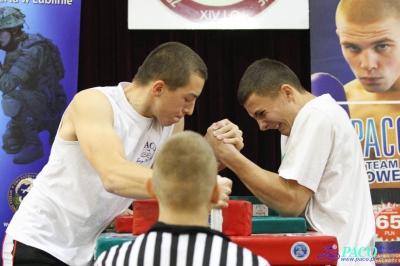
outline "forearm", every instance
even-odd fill
[[[227,167],[221,162],[219,161],[217,162],[218,166],[218,172],[223,170]]]
[[[262,202],[272,209],[276,211],[283,216],[298,216],[304,208],[297,200],[297,196],[296,189],[293,188],[293,181],[286,180],[282,178],[276,173],[264,170],[252,162],[240,153],[236,152],[220,159],[224,164],[235,173],[251,192]]]
[[[146,190],[145,185],[145,180],[152,177],[152,170],[148,168],[133,163],[127,162],[124,162],[117,164],[113,167],[103,171],[100,175],[104,187],[108,192],[124,197],[138,199],[150,198]]]

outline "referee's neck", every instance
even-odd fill
[[[208,214],[209,214],[208,210],[199,211],[175,210],[160,210],[159,215],[159,219],[157,220],[166,224],[174,225],[189,226],[202,226],[207,227],[208,225]]]

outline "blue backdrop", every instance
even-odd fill
[[[342,55],[338,37],[336,34],[335,15],[336,8],[340,0],[319,0],[317,1],[310,1],[310,28],[311,64],[311,74],[319,72],[325,72],[334,76],[340,80],[343,85],[355,78],[350,68]]]
[[[340,0],[320,0],[316,1],[310,1],[310,30],[311,62],[311,74],[319,72],[329,73],[338,79],[343,85],[355,79],[355,77],[342,54],[338,36],[336,34],[335,15],[336,9]],[[377,230],[384,231],[388,236],[376,234],[376,247],[379,253],[376,259],[376,264],[383,265],[400,265],[400,242],[398,238],[400,234],[396,226],[399,215],[397,201],[398,190],[393,190],[389,193],[396,193],[394,194],[389,194],[388,190],[384,188],[372,194],[373,198],[385,197],[382,203],[374,206],[374,213],[377,226]],[[397,173],[399,170],[397,166],[393,169]],[[395,258],[391,261],[384,256],[389,256],[389,258]],[[362,108],[371,108],[368,104]],[[395,120],[398,114],[392,114]],[[364,156],[367,162],[369,156]],[[331,94],[337,93],[332,90]],[[377,171],[380,169],[372,169]],[[389,204],[387,199],[390,199]],[[391,214],[397,214],[392,216]]]
[[[80,20],[81,0],[70,0],[71,5],[65,4],[46,4],[54,1],[44,1],[33,0],[29,1],[17,0],[1,0],[0,7],[8,6],[18,8],[26,15],[25,19],[26,23],[22,29],[28,33],[34,34],[38,33],[51,40],[59,48],[62,60],[65,70],[65,75],[61,82],[67,95],[68,104],[77,91],[78,62],[79,50],[79,38]],[[24,195],[29,191],[29,187],[36,176],[47,162],[50,152],[50,147],[48,143],[48,132],[45,131],[40,134],[44,149],[44,157],[29,164],[13,164],[13,155],[7,154],[0,148],[0,222],[1,226],[0,233],[0,239],[2,240],[8,224],[14,214],[16,197],[22,200]],[[0,134],[3,134],[6,125],[9,120],[0,110]],[[4,61],[5,52],[0,49],[0,62]],[[0,139],[0,145],[3,145],[1,138]],[[56,1],[54,2],[69,2],[67,1]]]

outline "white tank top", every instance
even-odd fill
[[[96,238],[115,217],[129,207],[133,200],[115,195],[105,191],[99,176],[84,156],[78,141],[63,141],[57,133],[50,155],[49,160],[34,182],[32,188],[15,214],[6,231],[11,237],[23,243],[43,250],[70,265],[78,266],[83,265],[89,265],[93,257]],[[102,87],[94,88],[104,93],[110,100],[114,113],[114,129],[120,137],[124,146],[127,160],[150,168],[153,163],[155,152],[159,147],[172,133],[174,126],[164,127],[156,119],[143,117],[134,110],[127,101],[123,89],[130,83],[121,83],[116,87]]]

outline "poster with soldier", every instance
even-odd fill
[[[1,97],[0,124],[0,167],[1,171],[0,184],[0,221],[4,227],[0,230],[0,238],[2,239],[8,223],[32,185],[37,173],[41,170],[47,161],[62,115],[67,105],[77,91],[78,62],[80,15],[80,1],[75,0],[65,1],[58,1],[51,4],[47,4],[34,1],[13,1],[1,0],[0,5],[0,93]]]

